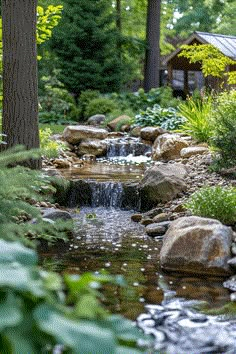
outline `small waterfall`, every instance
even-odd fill
[[[137,138],[116,138],[112,139],[109,139],[108,142],[107,159],[115,157],[132,155],[135,156],[145,155],[146,153],[151,151],[151,147],[148,145],[144,144]]]
[[[90,184],[91,191],[92,193],[91,206],[94,207],[102,206],[107,207],[112,207],[121,208],[122,205],[123,189],[122,183],[108,182],[101,182],[91,181]]]

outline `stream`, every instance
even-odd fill
[[[222,286],[224,279],[217,277],[197,277],[178,274],[164,274],[159,266],[159,254],[162,243],[161,239],[148,237],[145,232],[143,225],[131,221],[131,216],[135,210],[131,210],[122,204],[123,182],[135,182],[139,181],[147,167],[152,163],[146,155],[135,156],[123,147],[110,149],[109,156],[80,168],[76,168],[68,170],[60,170],[61,175],[72,181],[82,180],[86,182],[92,191],[90,205],[79,205],[71,204],[70,212],[75,221],[76,229],[76,238],[67,249],[50,250],[42,255],[47,266],[57,271],[81,274],[87,271],[97,272],[106,271],[112,274],[120,274],[124,276],[127,283],[126,287],[111,285],[104,287],[105,303],[112,313],[119,313],[132,320],[137,320],[138,325],[147,333],[151,333],[155,339],[155,353],[164,352],[168,354],[236,353],[236,320],[227,320],[213,316],[204,316],[194,310],[190,307],[198,301],[206,301],[208,308],[221,307],[230,301],[229,291]],[[215,334],[222,331],[222,341]],[[119,151],[120,156],[114,156],[115,152]],[[138,208],[138,204],[134,204],[134,209]],[[197,336],[198,340],[194,337],[193,332]],[[140,148],[143,154],[144,149]]]

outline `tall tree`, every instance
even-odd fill
[[[36,16],[37,0],[2,0],[3,50],[3,112],[2,129],[6,136],[7,147],[11,147],[18,144],[22,144],[28,149],[39,147],[38,110],[38,93],[37,70],[36,28]],[[40,168],[41,164],[40,160],[28,161],[29,168]]]
[[[59,78],[71,92],[77,95],[83,90],[88,89],[97,89],[103,92],[119,90],[121,83],[121,72],[119,56],[117,48],[118,33],[115,24],[114,14],[112,10],[112,4],[110,0],[83,0],[77,1],[71,0],[67,0],[64,4],[63,16],[59,26],[55,30],[51,43],[53,48],[59,59],[59,64],[61,69],[61,73]]]
[[[160,29],[161,7],[161,0],[148,0],[147,17],[146,37],[147,45],[145,62],[144,81],[144,90],[148,91],[152,88],[158,87],[160,84]]]

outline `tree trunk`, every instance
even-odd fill
[[[116,25],[117,29],[119,32],[120,34],[122,30],[121,15],[121,0],[116,0]]]
[[[145,63],[144,78],[144,89],[146,92],[153,88],[159,87],[160,83],[160,27],[161,5],[161,0],[148,0],[147,18],[146,37],[147,46],[146,53]]]
[[[19,144],[23,145],[28,149],[39,147],[38,110],[38,91],[37,68],[36,28],[36,22],[37,0],[2,0],[3,43],[3,121],[2,119],[3,132],[7,135],[6,140],[8,148]],[[32,168],[40,168],[42,163],[38,160],[30,160],[26,164]]]

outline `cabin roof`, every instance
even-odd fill
[[[191,44],[191,42],[195,39],[199,41],[200,43],[205,44],[211,44],[221,51],[220,52],[229,57],[232,59],[236,60],[236,36],[232,36],[228,35],[218,34],[203,32],[196,31],[183,43],[181,44]],[[178,48],[168,56],[165,58],[164,63],[166,64],[181,51],[181,48]]]

